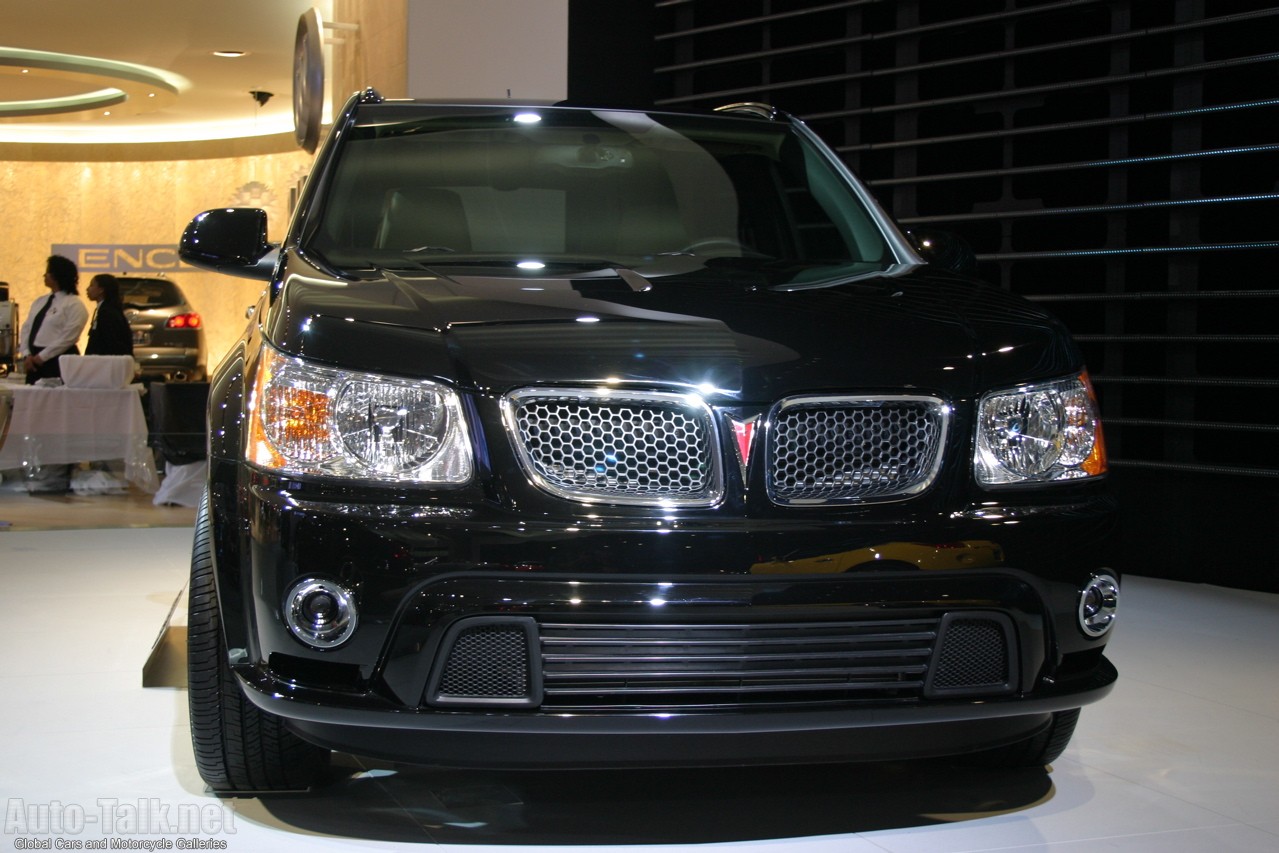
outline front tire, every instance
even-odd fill
[[[261,710],[246,698],[228,663],[215,587],[207,493],[201,502],[197,515],[192,555],[188,619],[188,698],[191,736],[197,767],[202,778],[214,791],[235,792],[299,790],[309,788],[328,763],[330,752],[302,740],[284,726],[282,719]]]
[[[1071,741],[1081,710],[1077,708],[1053,713],[1048,727],[1030,738],[1004,746],[966,756],[964,763],[975,766],[1008,769],[1039,767],[1047,765],[1059,758]]]

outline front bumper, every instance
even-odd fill
[[[1112,507],[1106,502],[1080,503],[1070,512],[1035,512],[1011,525],[971,518],[926,531],[938,541],[959,538],[1000,542],[997,552],[1036,564],[935,569],[871,568],[843,574],[751,574],[788,540],[820,550],[901,537],[896,525],[868,522],[832,526],[781,522],[580,520],[570,524],[432,505],[401,509],[356,502],[310,502],[284,490],[249,487],[249,512],[226,513],[227,491],[214,504],[220,594],[234,669],[252,700],[314,742],[342,750],[413,762],[520,766],[757,763],[909,757],[985,749],[1029,737],[1048,724],[1051,713],[1096,701],[1110,690],[1116,673],[1102,655],[1105,639],[1086,638],[1076,625],[1079,589],[1100,564],[1096,545],[1061,548],[1104,530]],[[303,577],[327,577],[352,591],[360,609],[360,628],[346,645],[330,650],[308,649],[284,627],[280,614],[289,587]],[[521,650],[467,657],[457,638],[492,626],[527,639]],[[451,688],[447,677],[479,662],[503,687]],[[974,628],[989,642],[970,652],[966,631]],[[523,670],[514,689],[506,675],[522,666]]]
[[[139,345],[134,347],[133,355],[143,376],[162,378],[171,381],[201,381],[206,377],[207,373],[202,350],[197,347],[167,346],[143,346]]]
[[[962,754],[1006,745],[1034,736],[1049,724],[1052,713],[1095,702],[1109,693],[1118,674],[1103,657],[1087,682],[1063,691],[1007,702],[947,703],[932,705],[850,708],[833,711],[627,715],[623,716],[363,712],[313,704],[303,695],[285,700],[265,682],[245,681],[248,694],[263,710],[288,717],[290,727],[305,739],[333,749],[409,763],[536,769],[558,767],[712,766],[894,760]]]

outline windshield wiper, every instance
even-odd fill
[[[415,248],[404,250],[405,254],[414,255],[419,254],[455,253],[456,249],[446,246],[438,246],[424,245]]]
[[[895,263],[885,267],[860,272],[833,276],[829,278],[803,282],[793,282],[773,285],[768,289],[776,291],[787,292],[834,287],[877,279],[890,279],[898,277],[917,268],[922,264],[906,263]]]
[[[437,268],[458,266],[477,267],[483,266],[514,267],[533,262],[540,263],[541,267],[520,267],[522,271],[531,276],[542,275],[554,275],[565,268],[581,271],[591,271],[599,274],[618,276],[633,292],[646,292],[652,289],[653,284],[649,277],[637,271],[630,266],[611,259],[587,256],[560,256],[537,262],[532,258],[524,259],[513,256],[499,256],[475,254],[457,254],[449,247],[420,247],[400,253],[404,260],[426,271],[438,274]],[[437,256],[428,258],[419,256]]]

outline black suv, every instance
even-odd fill
[[[333,749],[409,762],[515,767],[814,762],[965,753],[1003,766],[1044,765],[1067,745],[1081,706],[1107,694],[1117,675],[1103,654],[1118,602],[1118,573],[1109,556],[1115,518],[1096,403],[1080,354],[1063,327],[1039,308],[1000,290],[926,263],[853,175],[799,120],[755,104],[705,114],[384,100],[370,89],[348,102],[319,153],[282,246],[268,245],[264,212],[237,208],[200,213],[181,238],[185,262],[267,281],[252,323],[211,379],[209,492],[198,517],[189,600],[191,726],[199,769],[213,789],[291,789],[310,783]]]

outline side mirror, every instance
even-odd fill
[[[223,208],[206,211],[196,216],[184,230],[179,245],[179,256],[185,262],[194,266],[248,278],[270,280],[279,248],[267,243],[267,215],[264,210],[245,208]]]
[[[907,235],[916,251],[926,262],[963,275],[976,276],[977,270],[975,254],[971,246],[961,237],[951,232],[928,230],[911,230]]]

